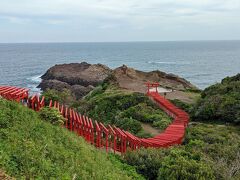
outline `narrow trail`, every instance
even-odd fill
[[[144,131],[145,132],[151,134],[153,136],[154,136],[160,133],[162,131],[153,127],[149,124],[147,123],[142,123],[141,121],[141,125]]]
[[[42,108],[46,106],[58,109],[59,111],[65,119],[64,127],[71,131],[75,132],[77,135],[82,136],[85,140],[98,148],[105,148],[106,152],[112,151],[115,153],[119,153],[123,154],[126,153],[127,149],[134,150],[144,147],[152,147],[156,148],[167,147],[178,144],[182,143],[185,133],[186,126],[188,125],[189,119],[189,115],[184,111],[178,108],[169,101],[163,97],[158,93],[157,88],[160,85],[157,83],[147,83],[148,90],[147,95],[154,101],[158,104],[159,108],[163,109],[167,114],[173,118],[172,123],[162,132],[158,132],[153,128],[146,124],[142,126],[146,129],[153,132],[155,136],[151,138],[139,138],[135,136],[129,132],[116,127],[110,125],[106,126],[100,122],[99,122],[77,112],[73,109],[67,107],[56,102],[51,100],[47,106],[45,103],[45,98],[37,95],[29,96],[29,89],[10,86],[0,86],[0,96],[8,100],[12,100],[26,105],[33,110],[38,111]],[[155,87],[157,91],[149,91],[150,87]]]

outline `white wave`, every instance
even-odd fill
[[[27,79],[35,83],[40,83],[41,81],[41,76],[43,75],[35,75],[37,76],[33,76],[28,78]]]
[[[27,87],[28,88],[30,89],[31,93],[35,94],[36,93],[37,93],[41,94],[41,89],[39,88],[37,88],[37,86],[32,84],[28,84]]]
[[[30,81],[28,85],[26,86],[30,89],[30,93],[41,93],[41,92],[40,88],[37,88],[38,85],[41,81],[41,76],[43,75],[37,75],[33,76],[26,79]]]
[[[174,65],[181,64],[188,64],[190,63],[184,62],[176,62],[168,61],[170,62],[164,61],[147,61],[148,64],[170,64],[168,65],[176,64]]]

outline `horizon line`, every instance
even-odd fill
[[[64,43],[130,43],[147,42],[194,42],[211,41],[240,41],[240,39],[225,39],[219,40],[214,39],[210,40],[158,40],[154,41],[148,40],[144,41],[146,40],[129,41],[55,41],[42,41],[24,42],[0,42],[0,44],[44,44],[49,43],[47,44]]]

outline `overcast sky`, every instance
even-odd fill
[[[195,40],[225,40],[240,39],[240,0],[0,0],[0,42],[74,42],[119,41],[150,41]]]

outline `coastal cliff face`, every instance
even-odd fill
[[[181,91],[188,90],[193,90],[197,89],[194,85],[182,78],[172,74],[169,74],[159,71],[144,72],[130,68],[124,65],[113,70],[106,66],[101,64],[89,64],[85,62],[80,63],[76,63],[56,65],[47,70],[47,71],[42,77],[42,82],[38,85],[42,90],[46,90],[47,88],[56,90],[61,91],[64,89],[69,89],[75,96],[78,100],[92,90],[98,85],[104,81],[110,75],[115,77],[111,80],[121,88],[126,90],[145,93],[146,91],[145,82],[160,82],[161,86],[163,87]]]

